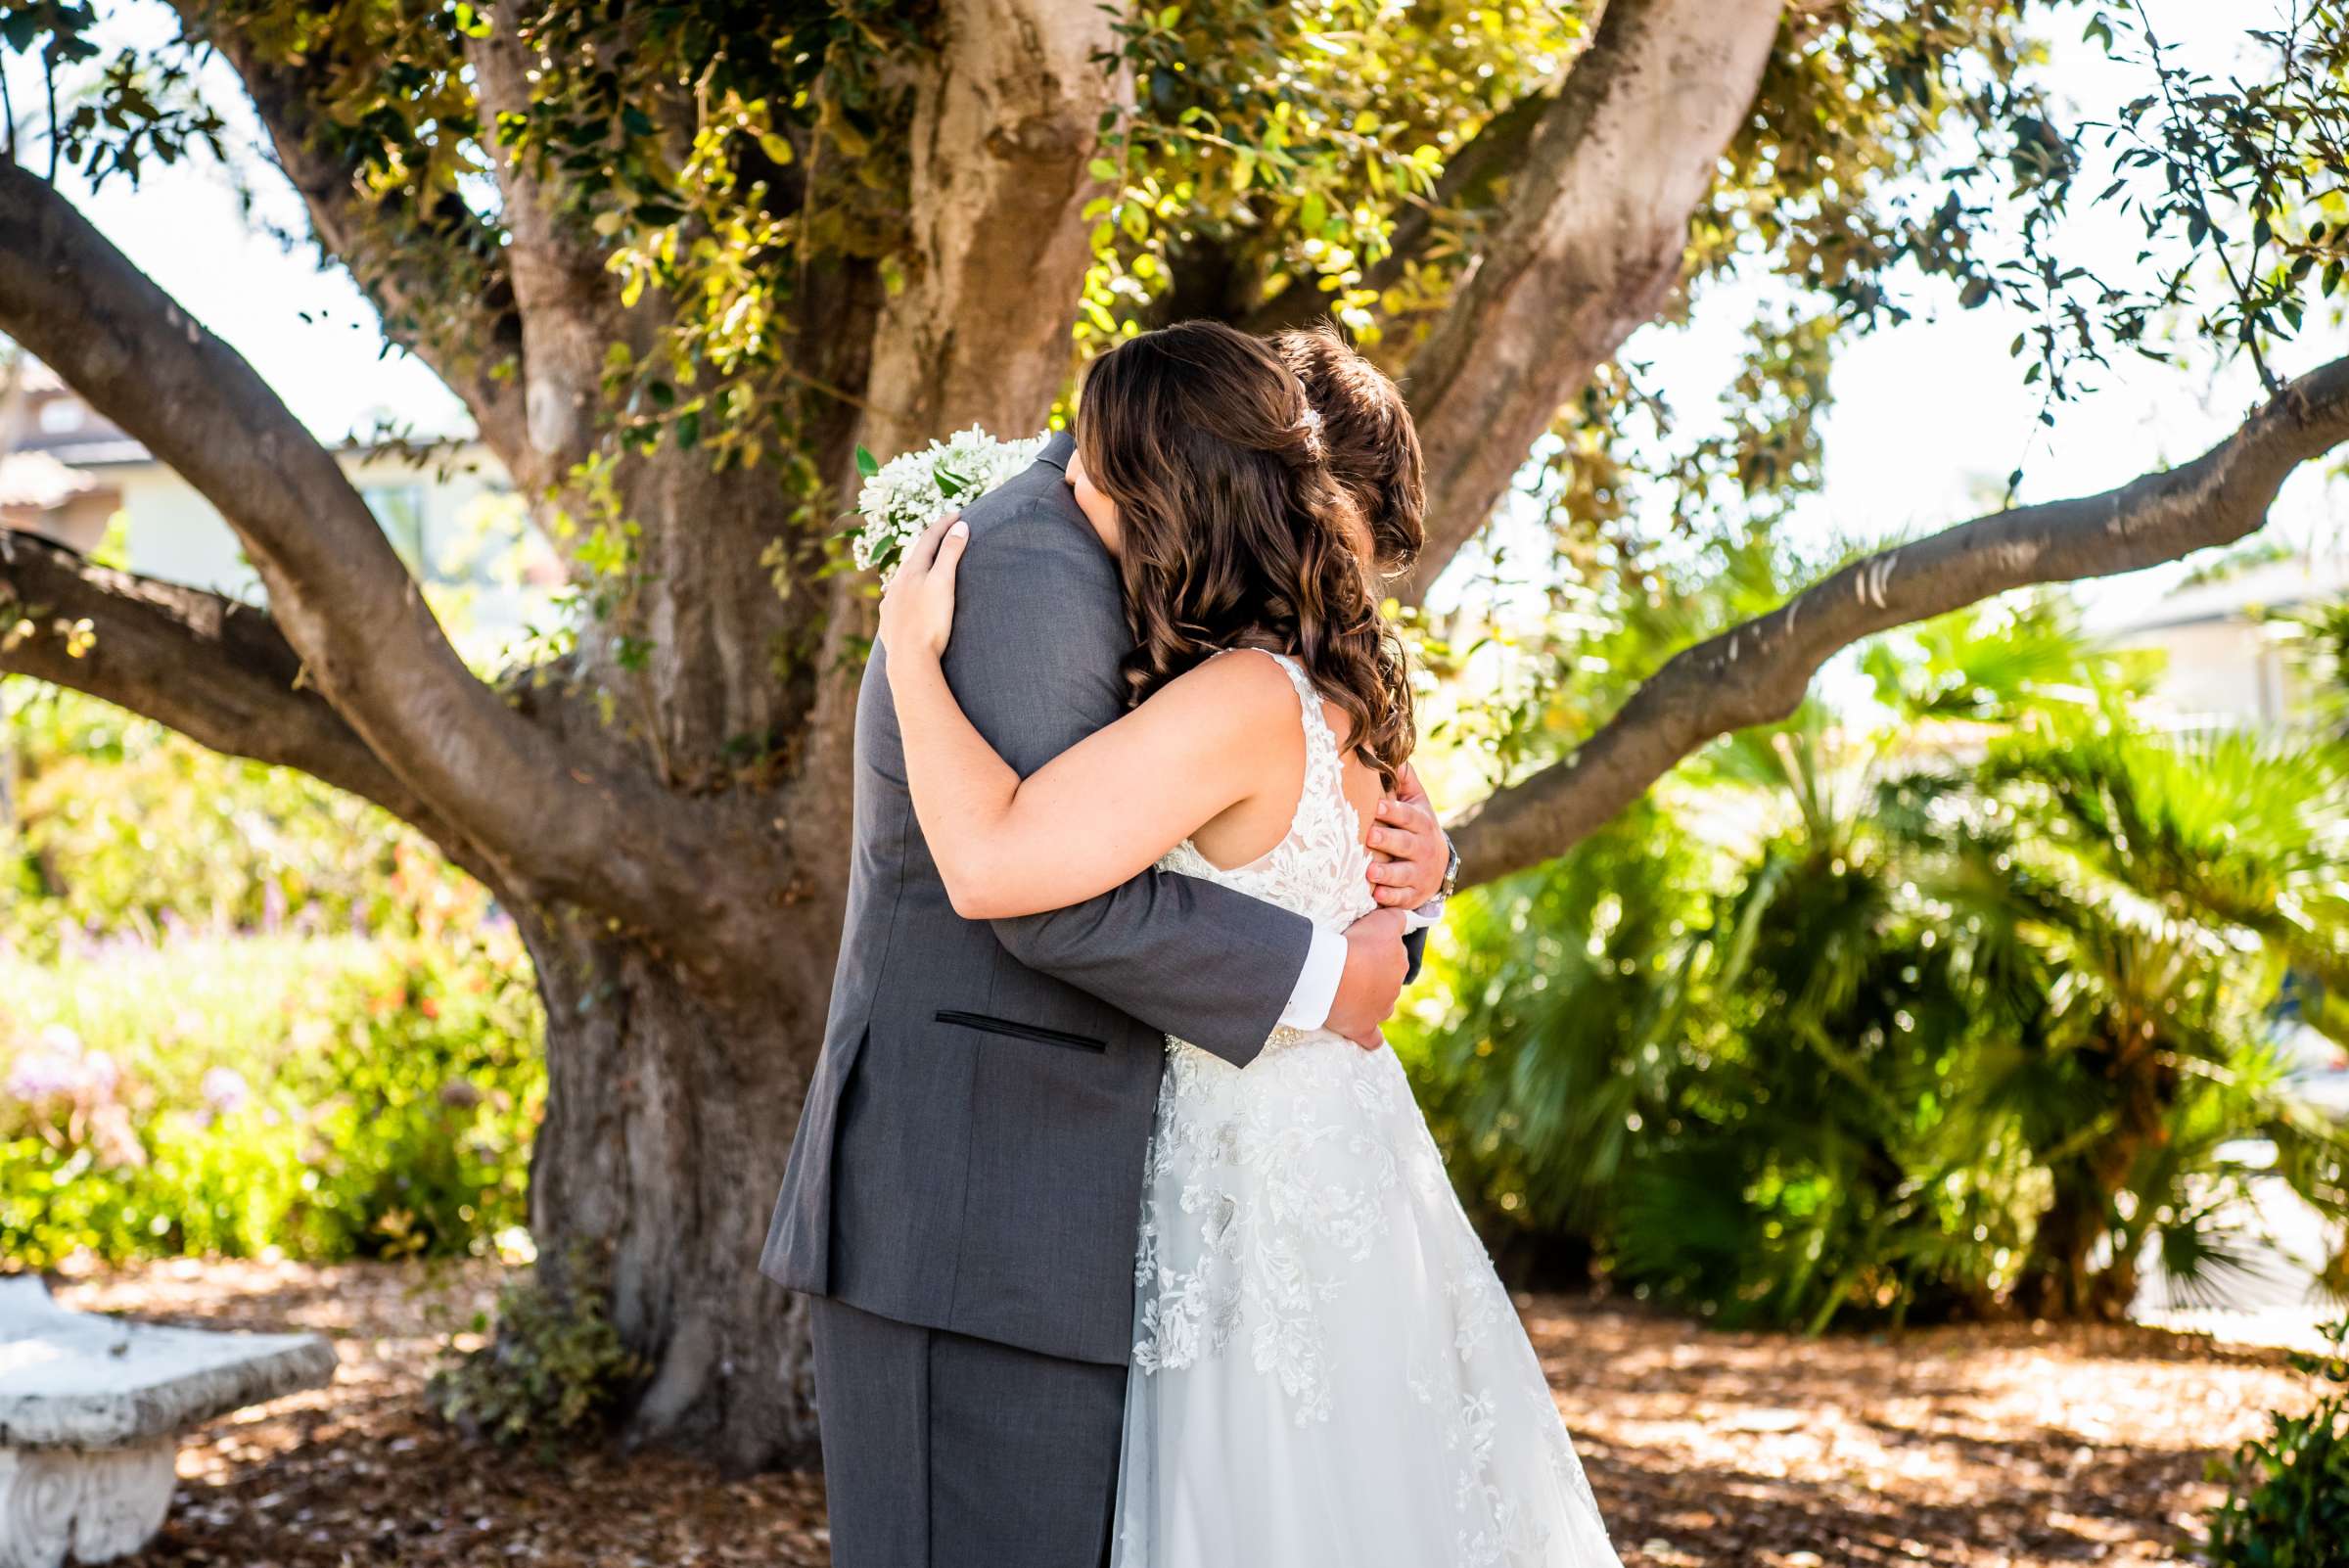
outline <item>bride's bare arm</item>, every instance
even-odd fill
[[[910,549],[883,603],[882,625],[888,678],[901,732],[909,792],[931,853],[957,911],[976,920],[1031,914],[1075,904],[1126,882],[1200,827],[1246,799],[1262,784],[1262,758],[1296,732],[1297,699],[1285,676],[1268,660],[1227,657],[1197,668],[1023,780],[971,723],[944,679],[941,658],[951,627],[953,576],[967,536],[936,529]]]

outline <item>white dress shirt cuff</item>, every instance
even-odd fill
[[[1344,973],[1348,946],[1342,934],[1315,927],[1307,958],[1279,1023],[1305,1033],[1317,1030],[1325,1026]]]
[[[1442,921],[1446,905],[1446,899],[1441,896],[1416,908],[1405,913],[1405,933],[1430,929]]]

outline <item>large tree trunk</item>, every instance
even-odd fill
[[[741,1470],[810,1459],[816,1447],[805,1303],[760,1275],[757,1265],[822,1029],[833,939],[812,921],[794,920],[777,932],[778,963],[714,984],[638,942],[613,939],[590,920],[523,916],[546,1010],[547,1111],[531,1156],[530,1214],[541,1282],[559,1293],[576,1288],[606,1297],[622,1340],[653,1369],[622,1414],[622,1441],[690,1448]]]

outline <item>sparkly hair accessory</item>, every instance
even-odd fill
[[[1312,455],[1318,460],[1323,454],[1323,420],[1319,411],[1308,401],[1298,425],[1304,431],[1307,444]]]

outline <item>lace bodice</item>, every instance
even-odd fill
[[[1356,810],[1344,792],[1344,765],[1339,740],[1325,716],[1322,699],[1297,660],[1269,650],[1231,650],[1219,653],[1261,652],[1279,665],[1299,696],[1306,743],[1306,768],[1300,796],[1285,837],[1269,851],[1245,866],[1227,869],[1214,866],[1188,838],[1160,859],[1159,868],[1213,881],[1299,913],[1325,929],[1341,929],[1377,907],[1366,879],[1369,857]]]

